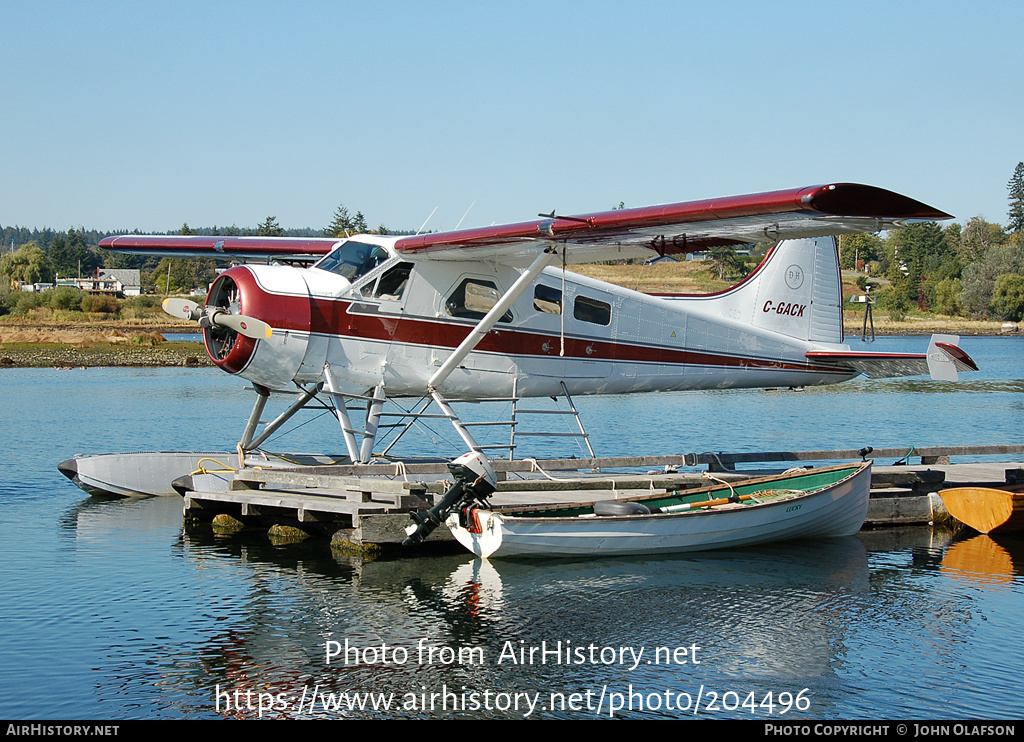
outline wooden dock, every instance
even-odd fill
[[[429,507],[451,481],[444,462],[262,469],[246,468],[236,472],[226,491],[221,478],[198,474],[183,486],[185,521],[189,524],[211,523],[216,528],[235,530],[259,528],[279,538],[329,538],[336,549],[357,552],[395,547],[404,539],[411,512]],[[719,479],[739,479],[782,471],[795,463],[830,462],[862,458],[864,450],[696,454],[582,459],[493,461],[500,482],[491,500],[495,505],[570,503],[636,495],[707,484],[707,479],[694,467],[705,466]],[[872,466],[872,496],[866,527],[940,522],[950,516],[936,493],[947,487],[974,484],[998,485],[1008,480],[1005,471],[1024,469],[1024,446],[996,446],[883,449],[868,453],[875,461],[892,458],[901,464]],[[1001,456],[1002,463],[949,463],[953,457]],[[443,526],[430,537],[429,542],[451,541],[451,536]],[[738,464],[775,464],[774,468],[734,470]]]

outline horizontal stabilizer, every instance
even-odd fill
[[[979,370],[973,360],[957,346],[959,340],[958,336],[934,334],[931,338],[928,351],[928,365],[929,373],[932,379],[946,381],[957,381],[959,371],[974,371]]]
[[[831,363],[855,370],[871,378],[887,378],[909,376],[927,375],[936,380],[957,381],[959,372],[977,371],[978,367],[968,354],[958,347],[959,337],[947,335],[933,335],[928,352],[923,354],[862,352],[856,351],[808,351],[805,356],[818,362]]]

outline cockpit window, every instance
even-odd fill
[[[316,268],[337,274],[353,282],[389,258],[387,251],[382,247],[354,241],[348,240],[315,264]]]

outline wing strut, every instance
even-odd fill
[[[557,256],[557,252],[552,248],[548,248],[535,258],[529,267],[513,284],[509,289],[476,325],[462,342],[427,382],[427,388],[433,394],[464,359],[473,350],[511,306],[533,282],[536,278]]]
[[[471,451],[454,460],[449,465],[456,484],[447,492],[442,500],[429,510],[411,514],[414,524],[406,529],[408,537],[402,544],[406,546],[418,544],[446,519],[452,511],[472,506],[474,502],[483,503],[496,486],[496,478],[487,457],[441,393],[439,387],[486,335],[499,319],[534,281],[544,268],[556,259],[557,251],[549,246],[540,254],[478,323],[456,349],[427,382],[428,391]]]

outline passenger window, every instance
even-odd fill
[[[610,324],[611,307],[608,303],[583,296],[577,296],[574,301],[573,311],[573,315],[575,319],[586,322],[605,326]]]
[[[534,308],[545,313],[559,315],[562,311],[562,291],[542,284],[535,285]]]
[[[482,319],[491,308],[496,304],[500,297],[500,293],[494,283],[478,279],[465,279],[454,292],[450,295],[445,304],[446,311],[450,316],[472,319]],[[511,322],[513,318],[511,311],[507,311],[498,321],[505,322]]]
[[[374,297],[386,300],[396,300],[400,299],[408,282],[411,273],[412,263],[401,263],[383,274],[378,282]]]

